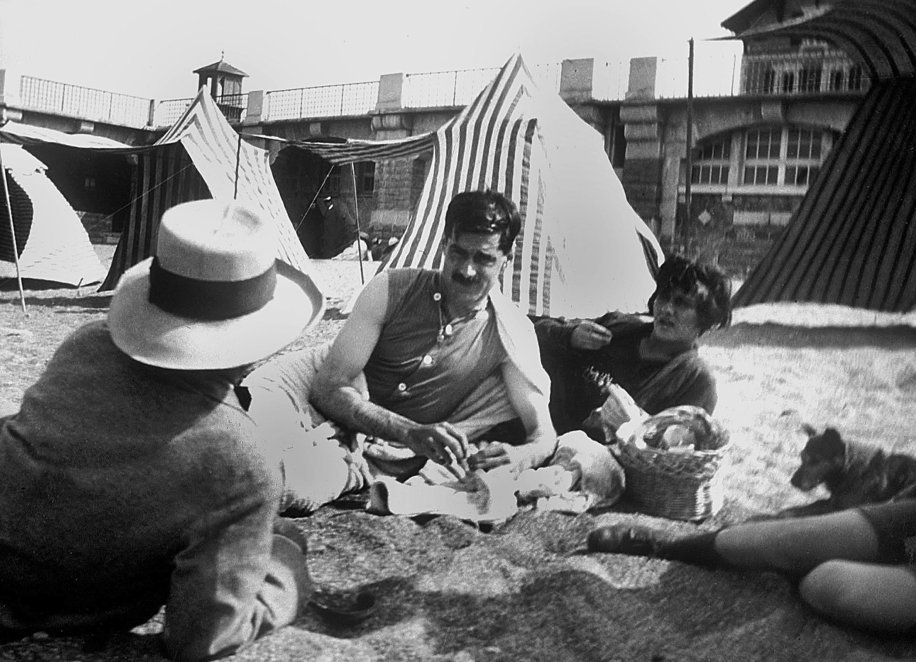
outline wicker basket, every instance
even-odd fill
[[[677,520],[700,521],[713,515],[722,507],[724,500],[723,476],[719,470],[722,458],[729,447],[727,432],[703,412],[707,421],[712,424],[714,433],[709,442],[718,446],[710,449],[676,452],[636,443],[637,435],[618,442],[618,458],[625,471],[626,479],[626,492],[645,513]]]

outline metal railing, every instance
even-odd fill
[[[428,108],[464,106],[471,102],[481,90],[493,80],[500,68],[483,68],[485,69],[457,70],[411,74],[406,75],[402,96],[402,105],[406,108]],[[535,65],[531,72],[532,77],[539,86],[559,92],[561,65],[556,64]]]
[[[265,108],[264,119],[273,121],[299,118],[364,115],[375,109],[377,101],[379,85],[378,81],[319,86],[273,91],[265,93]]]
[[[169,127],[176,122],[191,105],[194,101],[194,97],[164,100],[158,103],[155,110],[153,120],[153,126],[157,128]],[[248,94],[219,95],[215,100],[217,105],[229,122],[234,123],[240,122],[246,117],[248,101]]]
[[[20,97],[23,108],[31,110],[49,112],[82,119],[139,128],[148,125],[151,100],[139,97],[37,78],[23,75],[20,81]]]

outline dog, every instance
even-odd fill
[[[885,453],[882,449],[856,441],[844,440],[836,429],[828,426],[821,434],[808,424],[802,427],[809,438],[800,454],[801,464],[790,479],[791,485],[807,493],[822,483],[831,492],[828,498],[781,511],[779,517],[796,517],[826,513],[867,504],[907,498],[916,496],[916,458],[901,453]]]

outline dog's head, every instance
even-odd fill
[[[809,437],[800,455],[801,464],[791,477],[791,485],[803,491],[809,491],[834,477],[844,469],[846,453],[846,444],[835,429],[828,427],[820,434],[808,424],[802,427]]]

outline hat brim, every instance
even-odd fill
[[[278,260],[276,288],[272,299],[262,308],[249,314],[226,320],[195,320],[170,314],[149,302],[149,271],[152,258],[148,258],[123,273],[113,296],[108,315],[108,323],[113,341],[119,349],[139,362],[156,367],[185,370],[198,370],[232,368],[257,362],[273,354],[292,342],[324,312],[324,297],[311,278]]]

